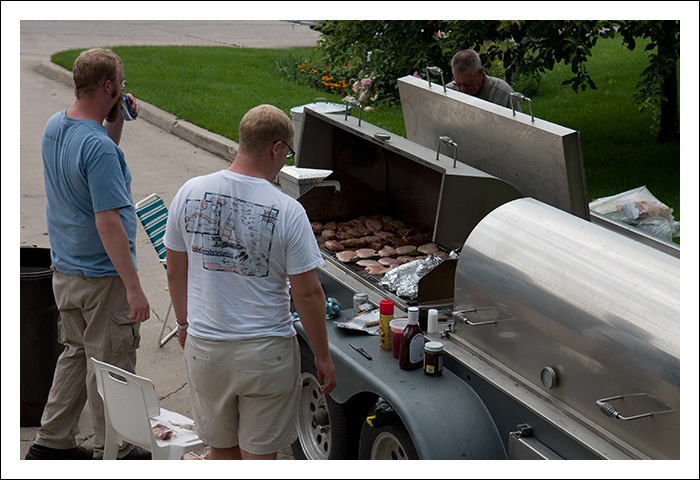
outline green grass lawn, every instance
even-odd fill
[[[639,77],[646,66],[646,54],[643,50],[644,43],[634,51],[629,51],[618,38],[598,42],[588,63],[588,69],[598,88],[576,93],[568,86],[561,86],[561,82],[571,76],[568,67],[560,65],[544,77],[537,94],[532,97],[533,109],[536,116],[581,132],[583,155],[589,196],[590,200],[615,194],[644,185],[661,201],[674,209],[675,219],[680,220],[680,147],[679,143],[659,144],[655,139],[658,128],[658,112],[651,109],[641,112],[633,97]]]
[[[599,40],[588,63],[588,68],[598,88],[577,93],[560,83],[571,75],[567,66],[559,65],[544,76],[537,92],[530,95],[535,116],[580,131],[589,199],[594,199],[619,193],[644,185],[661,201],[673,209],[676,220],[680,221],[680,144],[656,144],[656,111],[640,112],[633,97],[639,77],[647,62],[643,45],[631,52],[622,46],[620,39]],[[206,129],[237,141],[239,120],[251,108],[262,103],[274,104],[287,113],[295,106],[307,104],[319,96],[338,104],[350,92],[334,93],[324,92],[291,80],[280,71],[279,64],[294,68],[294,62],[313,57],[313,50],[302,48],[285,50],[218,47],[131,46],[112,48],[124,61],[128,91],[138,98]],[[363,112],[361,119],[405,138],[405,129],[400,104],[379,106],[369,112]],[[56,53],[51,60],[69,70],[80,49]]]

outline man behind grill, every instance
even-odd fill
[[[511,108],[510,99],[510,94],[513,90],[508,83],[501,79],[486,75],[482,67],[482,63],[477,52],[471,49],[460,51],[453,56],[451,63],[451,67],[454,80],[446,85],[446,87],[456,90],[505,107]],[[516,110],[521,111],[520,105],[517,100],[513,99],[513,103]]]
[[[325,296],[315,270],[323,261],[306,213],[300,203],[280,191],[270,183],[293,154],[291,146],[294,134],[292,121],[279,109],[270,105],[261,105],[250,110],[241,120],[239,151],[228,169],[191,179],[182,186],[171,204],[164,242],[167,248],[168,282],[186,362],[193,413],[199,436],[210,446],[212,459],[275,459],[279,450],[296,440],[295,422],[301,393],[300,354],[290,308],[290,296],[310,341],[323,394],[330,393],[336,386],[335,370],[328,347],[325,311]]]

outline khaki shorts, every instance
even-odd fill
[[[296,440],[296,420],[301,392],[300,359],[299,347],[295,337],[290,338],[274,337],[253,340],[216,342],[204,340],[188,335],[184,351],[189,381],[190,398],[198,434],[207,445],[216,448],[230,448],[238,445],[244,451],[259,455],[275,453],[288,446]]]

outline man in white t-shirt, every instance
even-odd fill
[[[460,51],[453,56],[451,63],[451,67],[454,80],[445,86],[450,88],[511,109],[511,103],[510,93],[514,93],[512,87],[506,82],[499,78],[486,75],[482,67],[482,63],[478,53],[471,49]],[[513,105],[516,110],[521,111],[520,102],[513,98]]]
[[[301,389],[299,348],[290,310],[290,296],[310,341],[323,393],[328,395],[336,386],[336,377],[328,346],[325,311],[325,295],[315,271],[323,262],[305,210],[300,203],[278,190],[270,182],[294,153],[290,145],[294,135],[292,121],[279,109],[270,105],[260,105],[247,112],[240,124],[238,153],[228,169],[191,179],[181,187],[171,204],[164,242],[167,248],[168,283],[179,330],[179,343],[184,348],[193,413],[199,436],[210,446],[212,459],[275,459],[278,451],[296,440],[295,424]]]

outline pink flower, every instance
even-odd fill
[[[362,88],[367,89],[368,89],[371,87],[372,81],[370,78],[364,78],[366,79],[362,79],[361,82]]]

